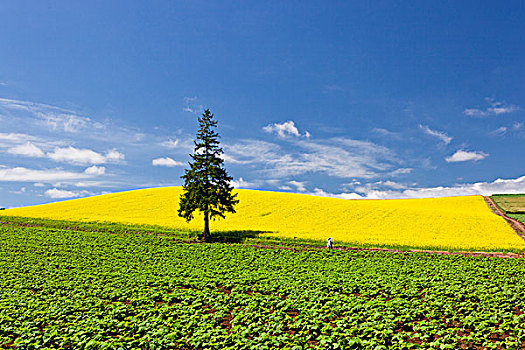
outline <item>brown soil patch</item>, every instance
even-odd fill
[[[229,332],[232,327],[231,321],[233,320],[233,317],[231,312],[227,312],[229,313],[223,318],[223,320],[220,325],[224,329],[229,333]]]
[[[505,213],[499,209],[492,199],[488,196],[484,196],[484,198],[487,204],[493,213],[504,218],[509,225],[521,238],[525,240],[525,224],[524,224],[518,220],[509,217],[505,215]]]
[[[205,310],[204,313],[207,314],[212,314],[216,312],[216,309],[212,308],[213,307],[209,307],[211,306],[207,304],[206,304],[201,307]]]
[[[2,348],[10,348],[15,346],[14,344],[14,340],[12,340],[7,343],[1,345]]]
[[[297,310],[293,309],[294,310],[290,310],[288,313],[289,316],[293,318],[297,317],[299,314],[299,312]]]
[[[225,288],[227,287],[219,286],[217,287],[219,291],[223,293],[228,295],[232,293],[231,289]]]

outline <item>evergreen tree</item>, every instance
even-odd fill
[[[190,155],[193,161],[189,163],[190,168],[185,170],[185,174],[180,178],[184,179],[183,192],[179,204],[178,215],[189,221],[193,219],[193,214],[196,209],[204,215],[204,231],[202,236],[204,241],[210,241],[209,219],[224,218],[226,212],[235,213],[234,206],[240,201],[236,199],[237,194],[232,194],[233,187],[230,183],[233,178],[228,175],[223,165],[224,161],[221,156],[224,152],[219,146],[219,134],[213,129],[218,126],[209,109],[206,109],[199,119],[199,127],[194,144],[194,153]]]

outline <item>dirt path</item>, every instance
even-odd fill
[[[484,196],[484,198],[487,204],[493,213],[500,216],[504,218],[509,225],[521,238],[525,240],[525,224],[515,219],[509,217],[504,214],[497,206],[492,199],[488,196]]]
[[[450,251],[426,250],[411,249],[407,250],[398,249],[380,248],[349,247],[335,247],[334,250],[343,251],[361,251],[376,252],[407,253],[425,253],[431,255],[458,255],[476,257],[508,258],[524,258],[524,254],[497,252],[490,252]],[[276,245],[252,244],[247,244],[259,249],[278,249],[295,251],[316,250],[326,250],[326,247],[321,247],[301,245],[290,246]]]

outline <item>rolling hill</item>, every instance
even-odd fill
[[[515,234],[502,218],[492,214],[481,196],[391,200],[348,200],[299,194],[246,190],[237,190],[239,201],[236,214],[231,214],[224,220],[210,222],[212,231],[242,230],[259,231],[268,236],[317,240],[324,240],[331,236],[335,243],[342,242],[376,246],[426,247],[436,249],[495,250],[514,249],[525,249],[525,242]],[[202,230],[203,220],[198,216],[189,224],[177,216],[178,202],[182,187],[163,187],[128,191],[41,205],[4,210],[3,215],[45,218],[64,220],[114,222],[155,225],[191,230]]]

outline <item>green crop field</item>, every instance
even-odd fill
[[[496,195],[490,196],[496,203],[505,213],[510,214],[525,214],[525,194],[517,194],[513,195]]]
[[[244,244],[183,244],[177,232],[136,232],[123,226],[102,228],[107,232],[100,232],[95,224],[65,229],[58,226],[40,227],[31,221],[0,224],[0,344],[3,348],[34,349],[296,349],[308,348],[329,349],[381,349],[434,348],[438,349],[479,348],[522,349],[525,342],[525,265],[522,259],[467,257],[459,255],[431,255],[423,253],[403,253],[285,249],[265,249]]]
[[[523,214],[506,214],[510,217],[518,220],[522,222],[523,223],[525,223],[525,213]]]
[[[510,195],[502,194],[500,195],[495,195],[491,196],[491,197],[499,208],[508,216],[518,220],[525,224],[525,194],[512,194]]]

